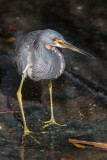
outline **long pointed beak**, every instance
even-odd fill
[[[63,48],[67,48],[74,51],[84,55],[90,57],[94,59],[97,59],[95,57],[91,55],[87,52],[82,50],[83,49],[80,49],[73,45],[65,41],[59,40],[57,39],[53,42],[56,43],[61,47]]]

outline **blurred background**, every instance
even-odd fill
[[[84,149],[79,149],[68,143],[68,138],[73,137],[84,140],[100,142],[107,142],[107,26],[107,0],[36,0],[16,0],[12,1],[6,0],[0,0],[0,132],[0,160],[6,160],[33,159],[71,160],[96,160],[107,160],[107,151],[90,148]],[[48,29],[47,28],[56,30],[63,35],[64,39],[96,57],[96,61],[67,49],[63,49],[63,52],[66,64],[65,73],[57,80],[53,80],[53,97],[55,118],[57,122],[69,125],[65,128],[51,127],[46,129],[47,133],[46,135],[40,135],[36,137],[41,141],[40,145],[36,144],[31,141],[27,140],[26,145],[22,148],[21,137],[23,133],[22,122],[16,94],[21,78],[18,74],[16,65],[14,60],[15,50],[15,46],[23,35],[31,31],[37,30]],[[50,119],[50,105],[48,87],[48,81],[36,82],[26,79],[22,91],[24,108],[28,125],[31,130],[37,131],[43,127],[43,121]]]

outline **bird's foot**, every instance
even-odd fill
[[[39,133],[40,132],[34,132],[29,130],[27,126],[25,127],[24,128],[24,132],[23,137],[27,136],[27,135]]]
[[[32,139],[34,140],[33,141],[39,144],[41,143],[35,138],[34,138],[35,137],[30,134],[36,134],[40,133],[38,134],[43,133],[41,134],[47,133],[42,131],[43,132],[36,132],[30,131],[26,126],[26,129],[24,129],[24,133],[22,137],[22,145],[24,142],[24,140],[26,136],[28,136]]]
[[[57,125],[61,126],[65,126],[67,125],[62,125],[56,122],[54,118],[52,118],[48,121],[43,122],[47,124],[42,127],[45,128],[51,125]]]
[[[47,133],[43,131],[41,132],[35,132],[31,131],[26,127],[25,129],[24,127],[24,132],[23,136],[29,135],[32,134],[40,134],[43,133],[41,134]]]
[[[29,136],[32,140],[33,138],[33,141],[39,144],[41,143],[30,134],[36,134],[36,132],[31,131],[26,127],[24,130],[24,134],[22,136],[22,145],[24,142],[24,138],[25,140],[26,136]]]

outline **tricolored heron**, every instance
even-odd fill
[[[43,80],[44,79],[48,79],[50,80],[49,85],[50,98],[51,108],[51,118],[49,121],[43,122],[47,124],[43,127],[46,127],[52,124],[61,125],[55,122],[53,111],[52,90],[52,79],[57,79],[63,72],[65,68],[65,63],[64,58],[59,48],[67,48],[74,51],[90,57],[94,57],[87,53],[64,40],[63,36],[59,33],[55,31],[50,29],[45,29],[47,30],[40,30],[31,32],[25,35],[24,36],[20,41],[17,46],[15,51],[16,55],[16,60],[19,74],[22,75],[21,83],[17,92],[17,95],[21,111],[23,121],[24,129],[24,133],[25,135],[30,133],[30,132],[27,126],[24,112],[22,102],[22,95],[21,93],[22,87],[24,80],[27,76],[31,79],[35,81]]]

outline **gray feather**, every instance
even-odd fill
[[[53,79],[57,78],[62,74],[61,69],[61,64],[63,63],[64,68],[65,66],[63,55],[62,58],[54,51],[52,50],[48,50],[45,46],[46,44],[53,43],[52,39],[53,37],[57,38],[58,37],[62,38],[62,36],[56,32],[52,30],[40,30],[38,31],[30,32],[23,37],[18,44],[15,51],[16,55],[16,60],[18,68],[19,74],[22,74],[25,69],[26,68],[27,68],[26,72],[24,76],[28,76],[32,79],[36,81],[44,79]]]

